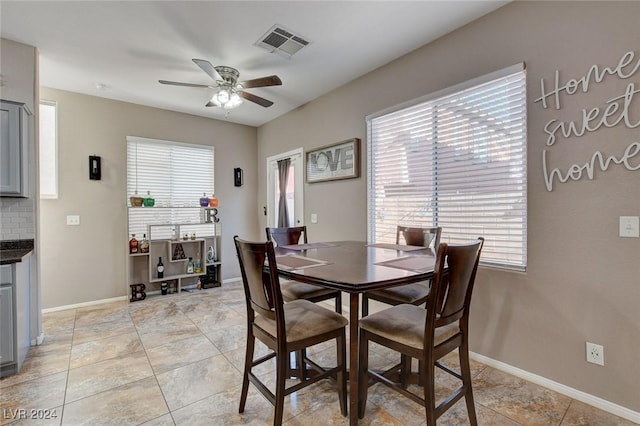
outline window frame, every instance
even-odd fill
[[[502,261],[491,259],[481,259],[481,264],[485,266],[508,270],[525,272],[527,267],[527,132],[527,121],[526,68],[524,63],[519,63],[502,69],[396,105],[371,114],[366,115],[367,135],[367,234],[369,242],[376,243],[377,212],[376,207],[375,184],[385,179],[378,179],[375,175],[380,169],[376,170],[375,157],[376,153],[372,145],[376,143],[373,126],[375,120],[386,117],[393,119],[393,115],[415,107],[433,108],[435,115],[442,105],[439,101],[473,88],[521,73],[523,74],[522,122],[520,177],[521,185],[517,185],[518,191],[522,191],[522,203],[520,217],[522,222],[518,227],[521,233],[521,240],[517,241],[518,253],[514,262],[509,259]],[[443,166],[435,159],[438,154],[431,153],[430,157],[432,166],[436,176],[435,181],[447,175],[436,171]],[[437,214],[433,208],[431,226],[440,226]],[[438,194],[437,183],[430,190],[432,194]],[[442,203],[440,196],[431,197],[435,203]],[[437,146],[438,136],[432,136],[433,146]],[[471,146],[474,152],[468,153],[475,158],[476,151],[475,146]],[[434,135],[440,128],[432,126]],[[473,137],[470,140],[475,142],[477,138]],[[431,146],[425,142],[426,148]],[[410,205],[413,201],[407,200]],[[397,214],[403,210],[399,209]]]
[[[44,100],[39,100],[39,126],[42,126],[42,106],[53,107],[54,114],[53,123],[53,143],[52,176],[48,176],[49,179],[53,179],[54,193],[43,193],[42,190],[43,187],[42,182],[43,177],[42,166],[44,162],[42,156],[43,151],[42,149],[43,137],[42,127],[40,127],[39,132],[38,163],[38,191],[40,199],[59,199],[59,160],[58,137],[58,105],[56,101]]]
[[[202,212],[199,199],[205,192],[208,197],[215,194],[215,147],[211,145],[186,143],[131,136],[126,137],[126,156],[125,179],[128,213],[128,235],[135,234],[140,236],[148,232],[148,225],[171,224],[181,224],[190,223],[195,225],[202,222]],[[138,187],[138,196],[145,198],[147,188],[140,188],[137,174],[138,151],[135,160],[130,159],[130,144],[144,144],[156,146],[161,146],[183,148],[193,148],[197,152],[203,150],[211,154],[211,186],[205,189],[201,189],[197,192],[187,193],[188,197],[167,198],[162,196],[158,197],[158,193],[154,194],[155,190],[151,189],[151,196],[155,201],[154,207],[133,207],[130,203],[130,197],[134,195],[134,188]],[[154,239],[166,239],[170,238],[168,227],[166,232],[153,236]],[[136,162],[136,171],[130,171],[131,162]],[[135,183],[129,182],[132,174],[136,174]],[[193,230],[199,230],[199,234],[205,231],[195,226]],[[185,168],[187,176],[190,170]],[[178,160],[178,164],[184,163]],[[204,168],[208,167],[205,163]],[[173,179],[172,175],[169,179]]]

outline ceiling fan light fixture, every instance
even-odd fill
[[[220,107],[227,109],[232,109],[242,104],[242,100],[238,94],[232,89],[226,88],[221,88],[212,96],[211,102]]]

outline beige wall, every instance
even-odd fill
[[[41,88],[41,99],[58,102],[59,199],[41,201],[42,287],[44,309],[117,297],[126,295],[127,225],[127,199],[130,194],[126,194],[126,136],[135,136],[215,146],[216,163],[215,175],[216,195],[220,201],[220,214],[223,236],[223,279],[240,276],[232,241],[233,234],[258,235],[256,197],[256,128],[241,125],[47,88]],[[88,155],[102,156],[102,181],[91,181],[88,176]],[[233,186],[233,167],[241,167],[244,171],[244,185],[238,188]],[[66,215],[80,215],[81,226],[66,226]]]
[[[544,124],[550,120],[579,120],[582,108],[601,106],[608,100],[623,94],[628,82],[640,87],[640,71],[626,81],[610,75],[601,84],[592,84],[588,92],[562,97],[562,110],[544,109],[533,100],[540,96],[540,79],[549,85],[558,69],[563,80],[582,77],[592,64],[614,67],[625,52],[634,51],[638,61],[640,2],[515,2],[292,112],[258,128],[258,174],[265,175],[265,157],[300,146],[307,149],[354,137],[363,139],[363,170],[360,179],[305,185],[305,212],[310,234],[317,240],[341,238],[366,238],[366,115],[414,98],[522,61],[526,62],[528,78],[528,270],[522,274],[482,268],[478,276],[472,310],[471,343],[473,351],[639,412],[640,396],[640,239],[618,237],[618,216],[640,214],[640,171],[630,171],[614,164],[605,172],[597,171],[595,179],[557,184],[552,192],[546,191],[542,170],[542,151],[547,148],[552,164],[565,172],[573,163],[586,163],[596,151],[620,156],[631,142],[639,141],[640,128],[630,129],[622,125],[559,141],[553,147],[545,147]],[[604,345],[606,366],[600,367],[585,362],[585,340]],[[632,121],[640,121],[640,94],[632,105]],[[258,205],[265,205],[264,191],[258,187]],[[319,224],[311,224],[308,216],[317,212]],[[640,159],[637,155],[630,163],[637,166]]]

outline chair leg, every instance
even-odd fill
[[[251,330],[251,326],[248,326],[246,349],[245,362],[242,385],[241,396],[239,407],[239,413],[243,413],[245,408],[246,401],[248,392],[249,380],[249,374],[253,360],[254,351],[255,343],[255,338]]]
[[[369,315],[368,296],[367,298],[366,293],[363,293],[362,296],[362,317],[365,317]]]
[[[363,330],[360,331],[359,350],[359,363],[358,384],[359,387],[358,392],[358,418],[360,419],[364,418],[368,393],[368,382],[369,378],[368,371],[368,341],[367,332]]]
[[[284,407],[285,387],[289,364],[289,355],[286,351],[285,353],[276,353],[276,362],[277,366],[276,374],[275,399],[274,426],[280,426],[282,422]]]
[[[465,341],[459,349],[459,356],[461,373],[463,380],[463,385],[465,388],[465,398],[470,424],[473,426],[477,425],[477,421],[474,401],[472,389],[470,365],[469,361],[468,346]]]
[[[341,292],[338,292],[338,294],[335,299],[335,312],[342,314],[342,296]]]
[[[408,380],[411,373],[411,364],[412,358],[404,354],[401,354],[401,361],[400,380],[400,384],[403,389],[406,389],[408,385]]]
[[[424,367],[424,394],[426,417],[426,426],[436,426],[435,399],[435,367],[433,363],[429,364],[424,359],[422,360]]]
[[[297,351],[296,352],[296,362],[298,373],[298,379],[304,382],[307,378],[306,365],[304,361],[304,357],[306,352],[306,349],[302,349]]]
[[[341,336],[337,338],[337,360],[338,366],[341,366],[337,373],[336,378],[340,403],[341,414],[346,417],[348,415],[347,404],[347,390],[346,357],[346,336],[344,331]]]

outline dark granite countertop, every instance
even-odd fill
[[[28,240],[10,240],[0,241],[0,264],[4,265],[7,264],[11,264],[19,262],[34,249],[34,242],[33,238]]]

